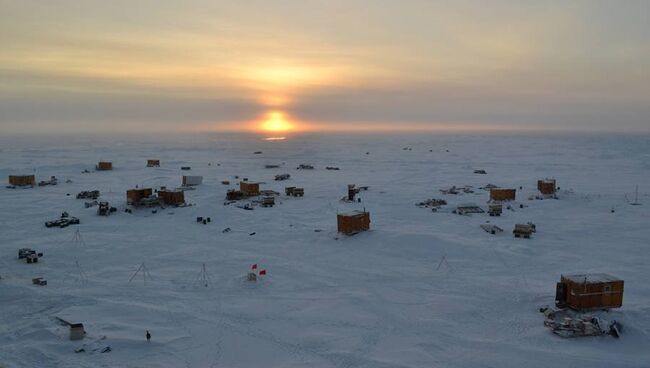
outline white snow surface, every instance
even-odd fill
[[[0,189],[0,367],[558,367],[650,367],[650,139],[646,136],[465,136],[443,135],[366,136],[306,135],[271,141],[248,135],[205,135],[193,137],[157,138],[0,138],[0,178],[15,173],[35,172],[38,181],[56,175],[59,185],[24,189]],[[556,284],[561,274],[607,273],[625,280],[624,306],[605,314],[625,326],[621,339],[602,337],[563,339],[548,332],[537,308],[553,304]],[[192,207],[124,212],[127,189],[137,186],[177,186],[182,175],[203,175],[203,184],[185,194]],[[247,211],[223,203],[227,189],[236,187],[235,175],[264,183],[260,187],[282,193],[274,207]],[[488,192],[477,188],[489,183],[517,188],[517,202],[499,218],[481,214],[462,216],[450,213],[455,205],[471,201],[487,208]],[[365,209],[370,212],[372,230],[349,237],[336,234],[336,213]],[[79,191],[96,189],[118,212],[104,218],[75,197]],[[538,178],[557,178],[560,199],[527,200],[535,192]],[[56,323],[54,316],[84,324],[88,335],[81,341],[68,341],[68,328]],[[82,222],[65,228],[46,228],[43,222],[57,218],[64,209]],[[535,222],[537,231],[530,240],[512,237],[514,223]],[[45,254],[38,264],[29,264],[17,259],[17,248],[30,247]],[[361,203],[340,202],[352,183],[371,188],[360,193]],[[435,212],[414,205],[428,198],[444,198],[450,203]],[[442,195],[439,188],[473,185],[474,194]],[[254,263],[269,273],[254,284],[244,278]],[[113,348],[110,353],[73,353],[81,345]],[[305,187],[303,199],[284,196],[284,186]],[[488,221],[506,230],[500,235],[489,235],[478,226]],[[113,161],[114,171],[93,172],[94,165],[101,160]],[[130,279],[143,261],[151,277]],[[638,184],[640,206],[627,205],[625,194],[631,199]],[[197,282],[204,262],[209,279],[207,287]],[[46,277],[48,286],[31,285],[31,277]],[[161,168],[146,168],[146,159],[161,159]],[[290,172],[289,181],[274,182],[275,174]],[[315,170],[295,170],[299,163],[313,164]],[[196,216],[211,217],[207,225],[196,223]],[[84,243],[70,241],[78,228]],[[279,169],[264,169],[268,163],[283,163]],[[88,278],[82,283],[76,261]],[[487,175],[472,174],[474,169],[486,169]],[[152,341],[145,341],[145,330],[151,330]],[[325,170],[325,166],[339,166],[341,171]]]

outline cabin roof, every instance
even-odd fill
[[[562,277],[566,279],[575,283],[603,283],[608,282],[621,281],[621,279],[605,273],[592,273],[590,274],[583,274],[563,275]]]
[[[367,212],[359,210],[355,210],[344,213],[339,213],[339,215],[347,217],[352,217],[364,215]]]

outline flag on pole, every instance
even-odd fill
[[[265,269],[260,271],[259,270],[259,275],[266,275],[266,270]]]
[[[253,264],[251,267],[252,270],[256,270],[257,268],[257,264]]]

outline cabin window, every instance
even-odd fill
[[[609,292],[611,291],[611,287],[609,286],[604,286],[604,292]]]

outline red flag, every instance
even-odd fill
[[[256,270],[257,268],[257,264],[253,264],[251,268],[252,270]]]
[[[259,275],[266,275],[266,270],[265,269],[260,271],[259,270]]]

